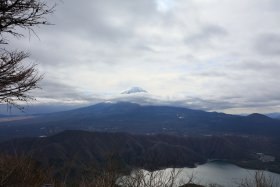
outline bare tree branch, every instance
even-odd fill
[[[22,37],[23,34],[16,31],[17,27],[27,29],[34,32],[33,28],[34,26],[50,24],[46,19],[45,16],[54,12],[54,6],[50,7],[48,5],[45,1],[39,0],[1,0],[0,3],[0,44],[7,44],[7,40],[4,38],[3,34],[8,34],[12,35],[16,37]]]
[[[24,65],[23,62],[24,59],[28,58],[29,54],[24,52],[11,52],[5,51],[0,54],[0,103],[4,102],[19,107],[16,103],[19,101],[28,101],[34,99],[34,98],[28,95],[27,96],[27,92],[36,88],[38,88],[37,83],[42,79],[42,75],[39,75],[35,64],[28,65]]]
[[[54,9],[54,6],[48,6],[47,1],[41,0],[0,0],[0,45],[4,45],[0,49],[0,103],[6,103],[10,105],[15,106],[20,109],[24,109],[18,105],[19,101],[27,102],[34,99],[34,98],[26,93],[32,90],[38,88],[37,83],[42,79],[42,75],[40,75],[36,69],[36,64],[30,63],[26,65],[26,59],[27,61],[30,54],[22,51],[8,51],[3,47],[8,44],[8,40],[4,36],[10,35],[16,37],[21,37],[24,35],[19,32],[18,28],[26,29],[34,33],[33,27],[35,26],[51,24],[46,20],[46,15],[53,13]]]

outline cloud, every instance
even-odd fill
[[[259,36],[258,37],[256,40],[255,47],[256,51],[263,55],[270,56],[275,56],[273,55],[279,56],[280,54],[280,35],[278,34],[263,34]]]
[[[157,8],[158,10],[163,12],[167,12],[171,9],[173,8],[174,4],[174,0],[156,0]]]
[[[227,34],[227,33],[226,29],[216,25],[209,25],[205,26],[200,30],[196,33],[187,37],[185,40],[186,45],[191,45],[198,46],[202,47],[203,45],[204,47],[210,43],[208,42],[213,42],[213,38],[214,39],[226,36]]]
[[[34,95],[36,96],[37,104],[41,104],[43,103],[49,105],[53,104],[53,105],[57,104],[64,105],[84,105],[89,103],[93,103],[100,102],[103,100],[96,94],[92,94],[91,92],[69,85],[66,83],[61,82],[52,80],[48,80],[46,79],[42,81],[41,81],[39,86],[43,89],[39,89],[35,90],[29,94]]]
[[[113,98],[122,91],[135,85],[139,85],[156,96],[132,99],[143,103],[166,104],[197,108],[208,110],[219,110],[229,112],[248,111],[278,111],[280,103],[278,95],[280,89],[278,81],[280,77],[278,72],[280,59],[279,37],[280,27],[279,23],[280,9],[278,0],[248,0],[244,1],[220,0],[126,0],[121,1],[109,0],[69,0],[58,3],[55,13],[48,18],[55,25],[36,28],[39,39],[35,37],[15,39],[11,39],[11,46],[20,49],[30,51],[31,55],[30,61],[37,63],[40,71],[46,75],[41,85],[42,89],[30,93],[38,98],[38,104],[51,105],[87,105]]]

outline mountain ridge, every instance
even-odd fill
[[[18,137],[47,136],[66,130],[108,131],[113,132],[149,133],[194,134],[230,134],[245,135],[268,136],[280,136],[280,121],[272,119],[260,114],[252,114],[248,116],[242,116],[213,112],[208,112],[200,110],[195,110],[182,107],[165,106],[141,105],[135,103],[125,102],[120,102],[116,103],[102,103],[68,111],[54,113],[37,116],[29,119],[0,123],[0,141]]]
[[[82,166],[89,165],[103,164],[109,155],[115,155],[125,168],[135,168],[139,167],[152,170],[169,167],[194,167],[196,163],[204,163],[209,159],[226,159],[233,162],[242,163],[242,161],[253,161],[258,163],[259,168],[267,166],[258,160],[255,153],[260,152],[273,155],[278,159],[280,155],[279,149],[274,149],[279,146],[280,142],[272,138],[258,137],[222,136],[183,136],[162,134],[150,135],[145,135],[115,132],[97,132],[75,131],[72,130],[59,133],[55,135],[43,138],[23,138],[11,140],[0,143],[0,153],[13,155],[15,152],[19,155],[31,155],[35,160],[48,165],[59,167],[63,166],[70,161],[77,169]],[[270,169],[277,169],[280,164],[274,166]]]

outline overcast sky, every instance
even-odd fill
[[[39,38],[33,36],[14,40],[12,43],[16,48],[30,51],[32,61],[37,63],[41,73],[44,73],[44,79],[40,84],[42,90],[37,90],[31,93],[38,98],[37,105],[82,106],[106,100],[126,99],[147,104],[164,104],[184,106],[212,111],[212,110],[230,113],[273,112],[280,112],[280,0],[79,0],[58,1],[55,13],[47,19],[55,25],[36,28],[36,32]],[[118,94],[133,86],[140,86],[150,93],[139,96],[127,97]]]

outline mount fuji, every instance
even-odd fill
[[[129,94],[144,93],[148,93],[148,92],[140,87],[133,87],[129,89],[122,92],[121,94]]]

